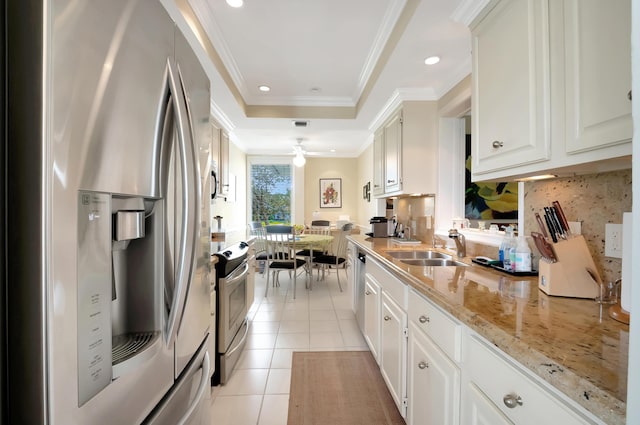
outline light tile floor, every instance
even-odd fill
[[[298,277],[297,299],[293,299],[291,283],[286,273],[280,273],[281,287],[270,288],[268,298],[264,297],[266,277],[256,273],[255,301],[249,313],[251,322],[247,344],[227,385],[213,387],[211,409],[212,425],[286,425],[287,419],[292,353],[296,351],[321,351],[364,350],[368,348],[355,319],[351,306],[351,288],[347,286],[345,272],[340,270],[343,292],[339,291],[335,271],[331,271],[323,281],[314,281],[312,291],[305,290],[304,278]]]

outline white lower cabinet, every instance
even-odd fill
[[[415,323],[409,322],[407,381],[408,386],[407,395],[408,400],[407,417],[407,425],[459,425],[460,409],[460,370],[456,364],[447,357]]]
[[[406,353],[407,341],[407,314],[393,300],[393,299],[382,290],[382,299],[381,346],[381,373],[402,416],[406,418],[406,367],[407,357]]]
[[[470,382],[466,390],[466,400],[464,405],[465,411],[465,418],[467,425],[511,425],[513,424],[482,392],[476,385]]]
[[[466,336],[464,347],[465,373],[465,393],[463,397],[462,424],[482,423],[490,416],[489,423],[514,423],[520,425],[558,424],[569,425],[599,424],[603,423],[563,396],[551,389],[549,385],[534,376],[507,355],[494,347],[481,337],[471,332]],[[478,392],[486,397],[485,403],[492,405],[493,411],[481,403]],[[499,417],[499,412],[510,421],[492,422],[494,417]]]
[[[366,276],[365,287],[364,312],[364,337],[369,347],[371,352],[379,365],[380,363],[380,358],[379,354],[380,350],[380,286],[372,276],[368,272]]]
[[[367,256],[364,314],[364,336],[381,369],[381,373],[398,408],[408,425],[458,425],[547,424],[580,425],[590,424],[605,425],[602,421],[563,394],[423,295],[406,284],[377,261]]]

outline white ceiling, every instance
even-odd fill
[[[209,54],[218,76],[212,79],[212,113],[230,132],[232,140],[249,154],[290,154],[297,138],[303,138],[303,149],[326,156],[355,157],[372,141],[372,131],[395,100],[436,100],[471,72],[470,33],[466,25],[468,10],[477,8],[478,0],[246,0],[242,8],[232,8],[223,0],[188,0],[220,60]],[[441,63],[431,66],[424,65],[424,59],[432,55],[441,56]],[[291,123],[295,120],[310,120],[308,128],[295,128]],[[265,93],[257,90],[263,84],[270,86],[272,91]]]

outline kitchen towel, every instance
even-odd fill
[[[288,425],[359,425],[378,425],[405,424],[384,382],[378,366],[370,352],[366,351],[347,352],[294,352],[293,357],[288,416]]]

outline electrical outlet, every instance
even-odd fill
[[[622,239],[623,235],[622,228],[622,224],[606,223],[605,228],[605,256],[609,257],[618,258],[622,258]]]

